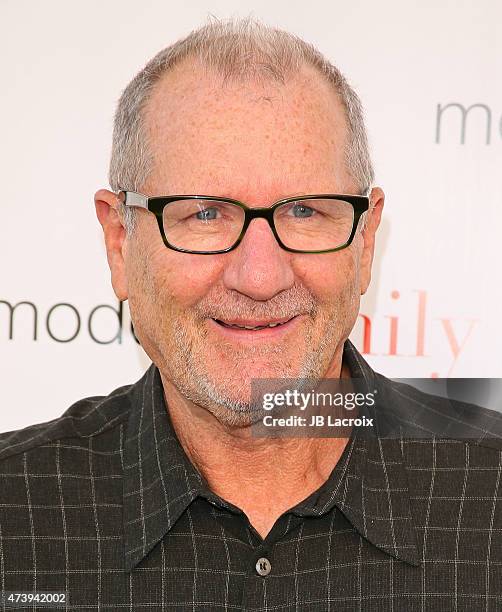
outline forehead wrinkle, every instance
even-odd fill
[[[268,205],[273,201],[296,195],[334,191],[332,182],[342,177],[336,158],[345,145],[345,115],[336,98],[330,96],[330,101],[323,95],[325,84],[318,80],[315,89],[302,90],[302,86],[291,82],[283,87],[273,87],[280,97],[279,106],[263,99],[256,103],[262,90],[240,90],[225,108],[223,113],[218,113],[218,101],[222,88],[215,86],[215,80],[207,80],[194,89],[194,75],[184,73],[174,78],[174,74],[166,75],[163,85],[156,88],[146,113],[151,139],[151,149],[154,156],[154,173],[159,178],[157,187],[171,185],[176,193],[198,193],[238,199],[253,205]],[[209,95],[210,104],[204,103],[203,91],[217,91],[215,98]],[[200,144],[201,135],[210,134],[210,141]],[[333,114],[333,120],[327,128],[326,113]],[[292,155],[286,157],[283,150],[291,146]],[[293,96],[284,96],[285,88],[292,90]],[[281,103],[288,97],[289,106],[284,109]],[[157,181],[152,177],[152,189]],[[228,86],[225,95],[231,96]]]
[[[220,184],[216,186],[217,191],[216,195],[238,200],[250,206],[269,206],[277,201],[291,197],[306,195],[310,193],[304,189],[296,191],[292,191],[291,186],[294,182],[290,177],[280,181],[263,181],[255,182],[251,186],[249,180],[247,185],[241,187],[237,190],[229,190],[227,185]],[[263,194],[263,197],[248,197],[248,193]]]
[[[216,139],[221,128],[227,128],[235,123],[237,133],[241,126],[239,113],[246,112],[246,132],[253,135],[255,123],[267,122],[273,129],[268,137],[274,141],[278,132],[285,131],[294,139],[291,128],[292,124],[305,136],[319,136],[317,128],[325,122],[326,113],[330,114],[334,112],[341,121],[334,121],[330,131],[344,132],[345,125],[337,126],[336,123],[345,124],[345,113],[338,97],[318,74],[311,74],[307,69],[283,85],[275,83],[243,83],[235,82],[222,86],[216,74],[212,75],[205,72],[199,75],[184,70],[180,66],[162,77],[154,89],[145,111],[145,118],[153,138],[159,133],[168,132],[169,137],[174,140],[180,137],[196,139],[201,129],[213,129]],[[225,107],[224,117],[219,113],[221,102]],[[311,121],[304,121],[308,115]],[[342,136],[337,133],[337,141]],[[253,122],[250,115],[255,115]]]
[[[211,187],[194,188],[189,191],[191,195],[200,195],[217,196],[237,200],[247,205],[256,207],[263,206],[267,207],[280,200],[292,197],[308,195],[313,195],[317,193],[334,191],[331,189],[320,189],[321,185],[307,189],[308,185],[314,185],[309,181],[304,185],[299,183],[298,178],[291,175],[286,175],[278,179],[260,179],[254,180],[248,177],[246,182],[240,182],[239,186],[229,187],[230,182],[226,177],[214,176],[209,180]],[[298,189],[292,189],[291,185],[298,185]],[[169,193],[174,193],[172,188]],[[194,180],[194,185],[198,184]]]

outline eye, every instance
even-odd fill
[[[201,210],[195,214],[195,216],[198,220],[207,221],[213,220],[217,218],[218,211],[215,207],[212,207]]]
[[[307,218],[312,216],[316,211],[312,208],[301,203],[297,203],[292,206],[290,210],[295,217],[300,218]]]

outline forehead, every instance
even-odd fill
[[[147,188],[158,193],[211,193],[236,197],[249,197],[251,190],[258,199],[262,192],[265,199],[302,193],[341,190],[350,181],[345,168],[346,121],[343,106],[333,88],[312,69],[306,68],[283,84],[272,80],[233,80],[224,82],[220,76],[191,63],[184,63],[164,75],[155,88],[145,112],[145,117],[154,164]]]

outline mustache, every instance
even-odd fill
[[[193,307],[197,315],[202,318],[224,319],[241,318],[254,318],[259,319],[292,317],[302,314],[316,315],[318,308],[318,304],[312,293],[302,285],[296,284],[289,289],[285,290],[266,301],[257,301],[234,290],[214,289]]]

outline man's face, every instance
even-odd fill
[[[359,232],[349,248],[330,254],[296,254],[280,249],[265,219],[252,221],[242,242],[233,252],[211,255],[184,254],[164,247],[154,215],[140,210],[136,232],[122,244],[124,263],[120,273],[115,272],[115,288],[122,297],[128,297],[136,335],[166,380],[186,397],[209,410],[222,422],[235,425],[249,423],[250,382],[254,378],[285,378],[338,376],[343,343],[356,321],[361,293],[367,289],[373,246],[372,239],[367,245]],[[146,113],[155,165],[142,191],[147,195],[192,194],[223,196],[237,199],[252,207],[268,206],[277,200],[295,195],[323,193],[358,193],[343,161],[346,129],[343,108],[331,88],[312,71],[305,69],[301,77],[285,85],[270,82],[222,84],[221,79],[186,64],[165,76],[155,89]],[[288,323],[261,330],[234,329],[215,321],[252,325],[280,320]]]

